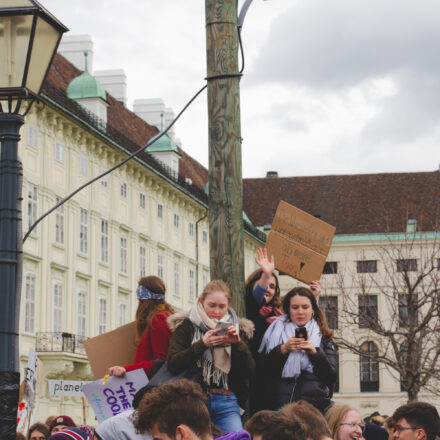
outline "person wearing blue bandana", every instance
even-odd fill
[[[169,315],[174,312],[173,308],[165,301],[165,294],[166,288],[164,282],[159,278],[155,276],[148,276],[140,279],[136,292],[139,302],[136,314],[136,339],[137,347],[133,364],[125,366],[114,366],[109,369],[108,374],[121,377],[127,372],[142,368],[150,379],[154,372],[166,359],[171,332],[166,321]]]
[[[270,398],[269,408],[275,410],[288,403],[300,400],[304,400],[310,403],[323,413],[332,404],[331,397],[337,375],[337,365],[335,349],[332,339],[333,333],[328,327],[324,314],[318,305],[315,297],[309,289],[302,287],[293,288],[283,299],[282,306],[284,314],[271,324],[265,333],[259,351],[264,356],[267,363]]]

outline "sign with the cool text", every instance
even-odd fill
[[[307,284],[312,281],[320,279],[332,242],[336,228],[317,218],[281,200],[276,212],[266,244],[268,254],[275,256],[275,268]]]
[[[95,413],[97,419],[99,423],[124,411],[132,408],[132,400],[137,391],[148,383],[148,379],[143,369],[139,369],[127,373],[122,377],[111,376],[105,384],[102,379],[83,385],[82,389],[85,396],[91,405]]]
[[[90,382],[77,381],[69,380],[48,380],[49,384],[49,391],[50,395],[54,397],[61,396],[83,397],[82,386]]]

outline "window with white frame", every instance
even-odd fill
[[[174,265],[174,295],[176,296],[180,296],[180,282],[179,284],[180,278],[180,264],[177,262],[175,262]]]
[[[80,174],[84,176],[88,176],[88,159],[86,156],[82,155],[80,157]]]
[[[202,288],[204,288],[207,284],[207,280],[208,278],[206,274],[203,274],[202,277]]]
[[[163,217],[163,206],[162,204],[158,204],[157,207],[157,214],[158,218],[162,219]]]
[[[65,153],[65,148],[63,144],[59,142],[55,142],[55,160],[60,163],[64,164],[65,160],[65,156],[64,151]]]
[[[103,176],[100,180],[102,186],[106,188],[108,187],[108,175]],[[107,169],[101,168],[100,174],[104,173],[106,170]]]
[[[119,326],[125,325],[126,323],[126,304],[121,303],[120,305],[119,303],[119,311],[118,322]]]
[[[107,302],[105,298],[99,298],[99,307],[98,328],[98,334],[102,334],[106,332],[107,330]]]
[[[55,242],[59,244],[64,244],[64,204],[59,206],[56,210],[55,215]],[[56,197],[56,204],[60,203],[63,200],[59,197]]]
[[[28,183],[27,190],[28,188],[27,194],[28,192],[27,199],[28,203],[27,204],[28,228],[29,229],[35,222],[37,218],[37,214],[38,192],[37,186],[30,183]],[[34,232],[36,231],[35,229]]]
[[[86,209],[80,208],[80,218],[79,245],[79,249],[81,253],[87,253],[88,245],[88,213]]]
[[[189,298],[192,302],[195,298],[195,271],[191,269],[189,271]]]
[[[140,192],[139,195],[139,205],[141,209],[145,209],[146,205],[146,197],[145,193]]]
[[[208,239],[208,235],[207,231],[203,231],[202,234],[202,239],[203,243],[207,243]]]
[[[25,333],[33,334],[35,330],[35,275],[31,273],[27,273],[25,277],[25,316],[24,329]]]
[[[86,291],[82,290],[78,290],[77,295],[77,335],[84,337],[86,336],[86,305],[87,295]]]
[[[194,236],[194,230],[195,232],[194,223],[190,222],[189,222],[189,234],[190,236]]]
[[[120,186],[120,194],[121,198],[127,199],[127,183],[125,181],[121,181]]]
[[[32,126],[28,126],[28,145],[34,148],[38,148],[38,132],[37,128]]]
[[[140,277],[145,277],[146,275],[146,247],[142,245],[140,245],[139,250],[139,271]]]
[[[158,253],[157,258],[157,275],[158,277],[163,279],[164,277],[164,259],[162,254],[160,253]]]
[[[127,271],[127,238],[122,236],[121,238],[120,236],[120,272],[126,275]]]
[[[174,226],[175,228],[179,228],[179,216],[178,214],[174,214]]]
[[[101,219],[101,230],[100,251],[100,261],[103,263],[108,263],[108,246],[109,242],[108,229],[108,221],[103,219]]]
[[[63,284],[59,281],[53,281],[53,302],[52,300],[53,307],[53,332],[62,332],[62,322],[63,300]]]

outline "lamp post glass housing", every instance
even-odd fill
[[[0,100],[34,97],[38,96],[63,33],[68,29],[35,0],[0,0]]]

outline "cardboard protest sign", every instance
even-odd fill
[[[124,411],[132,408],[132,400],[137,391],[148,383],[148,379],[143,369],[128,372],[122,377],[111,376],[105,384],[102,379],[83,385],[82,389],[84,394],[94,410],[96,417],[99,423]]]
[[[82,386],[90,382],[77,381],[69,380],[48,380],[49,386],[49,390],[50,396],[58,397],[59,396],[66,396],[83,397]]]
[[[269,256],[274,254],[276,269],[289,275],[307,284],[314,280],[320,280],[336,228],[317,218],[281,200],[276,212],[266,244]]]
[[[135,338],[135,322],[131,322],[114,330],[89,339],[83,342],[91,367],[95,379],[99,379],[106,375],[110,367],[118,365],[121,366],[133,364],[136,349]]]

